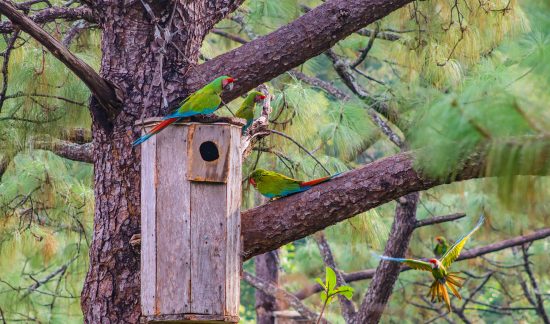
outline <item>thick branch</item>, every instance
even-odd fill
[[[378,323],[381,317],[387,303],[392,293],[393,287],[400,273],[400,264],[395,262],[383,261],[379,264],[357,315],[356,323]],[[383,254],[403,258],[408,247],[410,239],[415,228],[417,204],[419,199],[419,193],[412,193],[398,199],[395,215],[395,219]]]
[[[412,1],[410,0],[341,0],[339,1],[328,1],[305,14],[291,23],[280,28],[274,32],[250,42],[200,65],[187,81],[187,88],[193,90],[198,88],[204,83],[204,79],[209,80],[223,74],[229,75],[237,79],[235,90],[225,96],[225,100],[231,100],[253,88],[257,85],[267,81],[285,72],[326,51],[339,41],[352,33],[385,16]],[[173,101],[178,102],[181,97]]]
[[[74,21],[82,19],[91,22],[95,22],[95,17],[94,17],[91,9],[86,7],[69,8],[65,7],[54,7],[41,10],[34,15],[28,18],[38,24],[42,24],[54,21],[57,19],[62,19],[66,21]],[[14,31],[12,22],[8,21],[0,22],[0,33],[10,33]]]
[[[484,154],[479,153],[472,156],[462,164],[462,169],[450,170],[448,176],[435,179],[424,176],[414,169],[412,153],[401,153],[387,158],[381,159],[357,169],[348,172],[305,192],[273,201],[242,213],[242,229],[244,240],[243,254],[245,259],[277,248],[283,245],[312,234],[322,229],[412,192],[423,191],[442,184],[488,176],[496,176],[501,174],[482,174],[485,169]],[[529,174],[533,175],[549,173],[545,163],[550,157],[541,157],[538,169],[530,169]]]
[[[48,150],[59,156],[70,160],[89,163],[93,162],[93,143],[79,144],[62,140],[54,140],[52,141],[36,141],[33,143],[35,148],[40,149]]]
[[[120,109],[121,101],[119,97],[115,91],[114,86],[104,79],[87,64],[78,58],[73,54],[56,39],[50,35],[39,26],[32,20],[19,11],[10,3],[6,1],[0,1],[0,13],[4,14],[14,23],[44,46],[58,59],[62,62],[80,78],[88,87],[97,100],[104,109],[111,120],[117,115]]]
[[[516,246],[550,237],[550,228],[544,228],[527,235],[520,236],[481,247],[475,248],[462,252],[457,261],[472,259],[487,254],[499,251]],[[360,271],[344,274],[344,278],[348,283],[351,282],[370,279],[374,276],[376,269],[369,269]],[[322,290],[318,284],[303,289],[294,295],[302,300]],[[410,267],[402,266],[400,272],[410,270]]]

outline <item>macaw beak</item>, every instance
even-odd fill
[[[260,102],[260,101],[265,99],[267,97],[264,95],[259,95],[255,97],[255,102]]]
[[[232,91],[234,85],[235,79],[233,78],[228,78],[223,81],[223,86],[224,90],[226,88],[230,91]]]
[[[256,183],[253,178],[249,178],[249,183],[253,185],[255,187],[256,187]]]

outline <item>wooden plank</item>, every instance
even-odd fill
[[[215,125],[191,124],[189,127],[188,139],[189,143],[188,147],[189,167],[187,174],[188,179],[195,181],[220,182],[226,183],[227,179],[229,164],[229,151],[233,149],[230,146],[230,136],[228,133],[232,127],[228,125]]]
[[[190,236],[190,191],[189,182],[185,180],[186,169],[187,139],[187,128],[183,126],[170,126],[157,135],[157,164],[158,180],[156,184],[157,188],[157,283],[157,297],[156,314],[169,314],[186,313],[190,311]]]
[[[155,288],[156,278],[156,245],[155,234],[156,226],[155,222],[156,212],[156,192],[155,187],[156,165],[156,136],[141,144],[141,222],[141,306],[143,315],[153,315],[154,311],[156,290]],[[146,129],[143,134],[148,130]]]
[[[226,279],[225,315],[239,316],[240,296],[240,280],[241,258],[240,219],[241,197],[242,160],[240,147],[241,143],[241,129],[237,127],[231,127],[231,148],[229,160],[230,168],[227,185],[227,246]]]
[[[223,305],[225,297],[226,222],[225,212],[226,208],[226,185],[217,183],[191,182],[191,210],[192,214],[191,233],[191,313],[201,314],[222,315],[224,310]]]

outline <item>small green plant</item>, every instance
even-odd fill
[[[350,300],[351,300],[354,291],[352,287],[348,286],[343,286],[337,287],[337,282],[336,273],[330,267],[326,267],[326,278],[324,283],[320,278],[316,278],[315,281],[320,284],[324,291],[321,292],[321,300],[323,301],[323,305],[318,319],[316,323],[319,324],[321,320],[327,305],[331,303],[337,295],[341,295]]]

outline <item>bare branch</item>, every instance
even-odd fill
[[[457,213],[453,214],[441,216],[420,220],[416,222],[415,227],[417,228],[425,226],[432,225],[455,220],[460,219],[466,216],[466,214],[464,213]]]
[[[54,7],[41,10],[36,14],[28,18],[37,24],[41,24],[51,22],[57,19],[63,19],[66,21],[74,21],[82,19],[89,22],[95,22],[95,18],[91,9],[86,7],[69,8],[65,7]],[[14,31],[12,22],[8,21],[3,21],[5,22],[0,22],[0,33],[10,33]]]
[[[82,32],[88,29],[90,29],[94,26],[97,26],[82,20],[80,21],[76,21],[72,26],[66,33],[64,39],[63,37],[62,43],[65,47],[69,48],[73,40],[79,36]]]
[[[542,319],[545,324],[549,324],[550,322],[548,315],[544,307],[544,301],[541,295],[541,291],[537,281],[531,269],[529,258],[528,249],[524,244],[522,247],[522,256],[523,256],[525,272],[526,272],[528,276],[535,295],[536,305],[536,310],[539,315]]]
[[[332,96],[339,100],[345,101],[350,99],[350,96],[330,83],[326,81],[313,77],[308,76],[305,74],[297,70],[292,70],[287,73],[299,80],[304,82],[312,86],[317,87],[323,90]]]
[[[211,32],[218,35],[226,38],[238,43],[242,44],[246,44],[248,41],[241,37],[237,35],[231,34],[220,29],[214,28]]]
[[[255,288],[260,290],[267,294],[274,296],[278,299],[285,301],[303,316],[309,320],[314,321],[318,319],[318,314],[311,310],[300,301],[300,300],[290,293],[282,289],[275,286],[268,282],[265,282],[246,271],[243,274],[243,280],[244,280]]]
[[[26,32],[48,49],[57,58],[76,74],[89,88],[103,108],[111,120],[117,115],[121,108],[121,95],[118,94],[111,83],[104,79],[87,64],[78,58],[64,47],[60,42],[46,32],[32,20],[19,11],[8,1],[0,1],[0,12],[8,17],[11,21],[19,26],[22,30]]]

